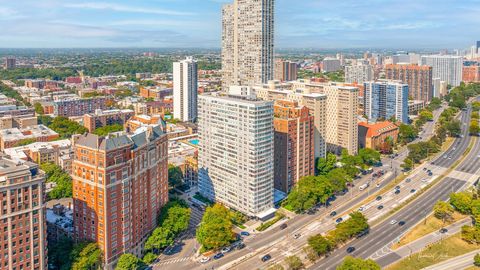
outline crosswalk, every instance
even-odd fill
[[[160,269],[160,266],[165,265],[177,263],[183,262],[191,260],[195,259],[194,258],[194,256],[190,256],[192,257],[187,257],[177,258],[166,260],[162,260],[152,265],[153,267],[153,269]]]

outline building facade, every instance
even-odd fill
[[[345,82],[348,83],[355,83],[362,84],[367,81],[370,81],[374,79],[374,71],[372,66],[370,65],[362,65],[364,64],[360,65],[345,66]]]
[[[386,65],[386,79],[393,80],[399,80],[408,85],[409,89],[409,97],[415,100],[422,100],[427,103],[430,102],[433,97],[434,93],[433,88],[433,80],[432,66],[405,65],[401,64],[392,65]]]
[[[390,141],[392,146],[396,143],[398,139],[399,129],[396,125],[388,121],[370,124],[366,122],[359,123],[359,148],[368,148],[376,150],[381,150],[385,143]]]
[[[364,108],[364,112],[369,121],[374,122],[381,119],[386,120],[392,118],[392,117],[403,123],[408,123],[408,94],[409,90],[408,85],[401,82],[402,81],[384,80],[379,80],[365,83]]]
[[[2,221],[0,227],[0,242],[2,253],[0,257],[0,268],[9,270],[16,269],[24,269],[41,270],[48,269],[47,264],[47,251],[46,232],[47,234],[45,215],[46,208],[45,201],[45,176],[39,169],[37,164],[29,162],[20,163],[11,160],[6,157],[0,157],[0,202],[2,203],[1,216]]]
[[[118,124],[123,126],[127,121],[129,119],[135,115],[134,111],[129,109],[121,110],[115,109],[117,110],[109,110],[103,111],[99,109],[92,113],[88,113],[83,116],[83,123],[84,127],[88,129],[90,133],[91,132],[98,128],[110,125]]]
[[[459,86],[462,80],[462,75],[463,59],[461,56],[439,55],[431,55],[427,56],[422,56],[421,61],[422,65],[432,66],[432,78],[440,78],[440,80],[446,82],[454,87]]]
[[[312,93],[299,89],[293,92],[291,84],[282,84],[278,81],[270,81],[269,83],[254,87],[254,90],[257,97],[265,100],[274,101],[284,99],[297,102],[299,105],[307,107],[309,110],[310,115],[314,116],[314,152],[315,158],[321,158],[326,156],[326,107],[327,99],[326,95],[316,93]]]
[[[197,107],[198,85],[198,73],[197,62],[191,57],[187,57],[187,59],[173,63],[173,81],[174,87],[173,96],[173,110],[174,118],[186,122],[195,122],[197,118]]]
[[[273,80],[274,74],[274,0],[234,0],[233,3],[225,5],[222,10],[222,82],[224,90],[233,85],[244,85],[251,86]]]
[[[55,140],[59,137],[59,134],[54,131],[43,125],[36,125],[34,126],[30,126],[21,129],[17,128],[6,129],[0,130],[0,150],[4,150],[8,148],[19,146],[18,144],[23,144],[29,142],[47,142]]]
[[[224,96],[213,93],[199,96],[199,118],[198,125],[199,147],[198,165],[199,189],[201,194],[212,201],[219,202],[229,207],[237,210],[249,216],[262,219],[273,209],[274,173],[273,157],[274,153],[273,111],[273,102],[259,100],[248,94],[242,96],[239,92],[252,91],[247,87],[233,90],[231,86],[230,95]]]
[[[15,69],[16,67],[16,58],[10,57],[6,57],[5,60],[4,66],[6,70],[11,69]]]
[[[97,97],[99,98],[78,99],[79,98],[56,101],[53,104],[54,116],[72,117],[73,116],[81,116],[87,113],[92,113],[99,109],[104,111],[106,108],[106,98],[102,97]]]
[[[314,116],[309,114],[309,109],[304,106],[299,106],[297,102],[285,100],[276,100],[274,107],[274,170],[275,188],[284,192],[288,193],[298,181],[301,178],[305,176],[314,175],[314,164],[315,160],[314,151]]]
[[[162,207],[168,202],[168,169],[167,152],[168,144],[166,135],[159,126],[148,125],[137,129],[135,133],[118,133],[113,136],[101,137],[93,134],[75,135],[73,139],[73,147],[74,155],[72,171],[75,239],[82,241],[86,240],[96,242],[103,251],[104,269],[112,269],[119,257],[124,253],[132,253],[140,257],[145,240],[157,225],[157,220]]]
[[[339,59],[327,57],[322,62],[322,71],[325,72],[333,72],[337,71],[341,69],[341,62]]]
[[[473,66],[464,66],[463,69],[462,80],[465,82],[480,82],[480,65],[475,65]]]
[[[283,82],[288,81],[292,81],[297,80],[298,70],[297,63],[289,61],[278,60],[276,61],[275,62],[275,74],[274,79]]]

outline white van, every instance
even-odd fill
[[[362,191],[368,187],[369,187],[369,184],[367,183],[362,185],[359,187],[360,192],[361,191]]]

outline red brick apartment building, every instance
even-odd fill
[[[166,135],[159,126],[148,125],[140,128],[133,133],[118,133],[105,137],[100,137],[93,134],[77,135],[73,137],[73,147],[74,155],[72,166],[75,237],[80,240],[89,240],[97,243],[104,253],[104,269],[112,269],[121,255],[126,252],[140,255],[145,241],[150,232],[156,227],[161,208],[168,202],[168,143]]]
[[[463,67],[463,71],[462,80],[465,82],[480,82],[480,66],[465,66]]]
[[[37,164],[29,162],[21,164],[13,161],[3,155],[0,159],[0,201],[1,205],[0,232],[0,269],[17,270],[23,269],[27,270],[43,270],[47,268],[46,222],[45,217],[46,210],[45,199],[45,189],[44,185],[45,177],[39,170]]]
[[[314,116],[309,115],[309,109],[303,106],[299,106],[297,102],[285,100],[276,100],[274,107],[274,168],[275,188],[285,192],[289,192],[299,179],[305,176],[314,175]]]
[[[409,96],[415,100],[422,100],[426,102],[430,102],[433,96],[432,67],[428,66],[420,66],[413,64],[390,64],[386,66],[385,74],[386,72],[386,78],[390,80],[400,80],[409,86]]]
[[[53,107],[54,111],[53,112],[54,116],[65,116],[63,117],[81,116],[87,113],[91,113],[95,112],[95,110],[99,109],[103,110],[106,109],[106,98],[102,97],[97,98],[79,99],[79,98],[57,101],[53,102]]]
[[[97,110],[93,113],[88,113],[83,116],[83,123],[84,127],[88,129],[92,133],[95,129],[109,125],[117,124],[124,125],[128,119],[135,115],[135,111],[127,109],[123,110],[116,110],[106,110],[108,111]]]

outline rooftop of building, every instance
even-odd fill
[[[71,142],[68,138],[63,140],[60,140],[48,142],[37,142],[30,144],[22,146],[10,148],[4,150],[5,154],[9,155],[12,160],[19,161],[24,160],[28,160],[28,157],[25,152],[27,151],[34,152],[38,152],[48,150],[52,150],[56,147],[60,149],[67,149],[71,147]]]
[[[74,229],[73,222],[73,210],[72,199],[62,199],[60,200],[52,200],[47,203],[46,216],[46,221],[51,224],[54,224],[69,232],[73,233]]]
[[[27,139],[40,137],[45,136],[58,136],[58,133],[43,125],[35,125],[33,126],[29,126],[21,129],[17,128],[13,128],[0,130],[0,137],[5,141],[14,141]]]
[[[104,137],[89,133],[81,135],[74,136],[74,145],[80,145],[89,148],[93,149],[97,149],[106,151],[121,148],[130,147],[134,149],[139,148],[145,145],[149,142],[154,140],[160,137],[165,134],[162,129],[160,125],[145,125],[147,126],[142,126],[134,131],[135,132],[128,133],[124,131],[120,132],[112,133]]]
[[[392,131],[398,129],[398,126],[391,122],[387,121],[383,121],[383,122],[370,123],[366,122],[361,122],[357,125],[364,127],[368,129],[366,136],[369,137],[374,137],[378,136],[383,133],[388,131]]]
[[[0,186],[5,184],[7,180],[7,177],[14,177],[17,173],[19,177],[24,174],[24,171],[29,170],[32,176],[39,174],[38,165],[32,162],[25,161],[23,162],[13,161],[10,157],[6,155],[2,155],[0,158]]]

